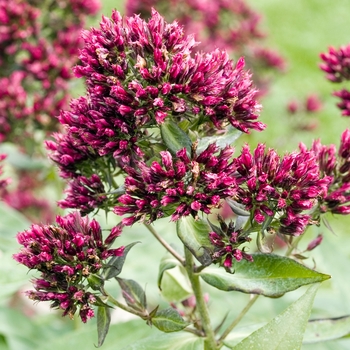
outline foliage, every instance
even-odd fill
[[[6,349],[69,349],[77,346],[130,349],[246,349],[259,347],[269,349],[344,349],[348,343],[349,329],[348,289],[342,267],[348,256],[347,215],[349,211],[349,157],[350,131],[345,129],[349,98],[347,88],[349,47],[317,48],[314,68],[307,59],[302,78],[324,98],[308,90],[293,96],[297,74],[293,66],[283,77],[266,80],[260,64],[252,65],[252,78],[239,55],[245,54],[249,65],[260,33],[254,25],[240,37],[239,45],[229,48],[233,62],[224,52],[194,53],[194,41],[183,33],[181,26],[153,10],[147,23],[131,14],[123,19],[118,12],[103,18],[100,28],[83,32],[84,45],[74,72],[85,80],[87,93],[59,111],[52,104],[61,125],[53,140],[45,141],[49,156],[59,168],[59,176],[67,183],[66,198],[59,201],[60,208],[76,210],[57,217],[56,224],[34,212],[34,216],[25,213],[34,224],[16,210],[3,203],[0,208],[3,218],[0,229],[1,253],[2,314],[0,347]],[[29,184],[25,172],[16,174],[6,168],[8,160],[18,169],[37,171],[32,180],[40,179],[52,191],[61,192],[60,180],[42,156],[34,159],[22,153],[11,142],[0,146],[5,169],[0,185],[5,202],[10,177]],[[203,20],[208,31],[224,30],[229,11],[238,21],[248,23],[258,15],[242,1],[237,8],[226,7],[225,2],[216,2],[221,27],[200,17],[201,9],[194,0],[187,4],[198,24]],[[33,300],[46,301],[72,319],[78,313],[84,326],[28,304],[22,296],[28,276],[12,257],[30,269],[34,290],[24,292]],[[333,129],[341,136],[339,146],[327,146],[319,141],[309,142],[329,117],[333,123],[324,137],[334,143]],[[312,85],[323,74],[316,67],[320,62],[329,80],[342,86],[334,94],[338,99],[337,108],[325,101],[330,94],[327,83]],[[266,12],[272,30],[283,11],[280,4],[270,8],[267,0],[256,6]],[[283,55],[292,58],[294,41],[289,42],[280,43]],[[173,12],[189,29],[191,24],[181,6]],[[150,10],[137,10],[137,0],[125,4],[136,13]],[[266,43],[282,40],[273,31]],[[275,121],[279,113],[289,118],[287,123]],[[84,4],[74,0],[71,5],[77,10]],[[282,86],[288,93],[288,101],[278,89]],[[265,93],[259,95],[251,80]],[[326,45],[344,44],[331,39]],[[24,126],[14,126],[17,136]],[[19,251],[14,238],[17,233],[17,242],[23,246]],[[310,13],[306,4],[302,16]],[[260,98],[264,107],[260,116]]]

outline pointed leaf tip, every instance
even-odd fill
[[[315,296],[319,286],[319,284],[315,284],[308,288],[305,294],[292,304],[283,312],[270,321],[269,323],[254,332],[238,344],[231,349],[236,350],[256,350],[257,348],[260,350],[277,350],[281,349],[286,350],[293,350],[301,348],[303,338],[306,326],[308,321]]]
[[[98,342],[98,346],[96,347],[101,347],[103,344],[106,337],[108,333],[111,319],[110,311],[109,307],[99,306],[97,310],[97,324]]]
[[[188,323],[184,321],[182,317],[180,315],[175,309],[169,308],[168,309],[157,311],[156,315],[152,318],[152,324],[160,330],[167,333],[172,332],[177,332],[188,326]]]
[[[292,259],[273,254],[266,254],[259,253],[255,254],[251,254],[253,258],[253,262],[243,260],[239,262],[235,262],[232,267],[235,273],[231,275],[221,268],[209,267],[204,269],[200,274],[203,280],[209,284],[221,290],[228,291],[240,291],[244,293],[255,294],[259,294],[270,297],[277,297],[281,296],[287,292],[294,290],[304,285],[321,282],[330,278],[330,276],[310,269]]]

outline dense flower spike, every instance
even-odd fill
[[[113,11],[111,19],[104,17],[99,28],[84,32],[85,45],[80,54],[81,64],[75,67],[75,75],[86,78],[87,94],[72,101],[70,110],[63,110],[58,119],[65,129],[65,133],[55,133],[55,141],[47,141],[51,159],[57,163],[64,178],[71,179],[71,187],[77,185],[76,177],[98,175],[103,183],[110,183],[110,177],[123,171],[124,167],[133,167],[141,161],[146,162],[159,154],[159,150],[166,147],[160,133],[153,131],[169,121],[182,126],[185,133],[194,132],[200,137],[207,136],[208,129],[211,135],[220,134],[229,124],[242,131],[247,132],[251,129],[263,130],[265,126],[257,120],[260,106],[255,99],[256,90],[252,86],[249,73],[244,70],[244,61],[242,57],[234,66],[226,52],[217,50],[207,54],[201,53],[191,57],[191,52],[196,44],[191,36],[185,36],[182,28],[176,22],[169,24],[154,10],[150,20],[146,22],[137,16],[122,18],[118,11]],[[81,198],[74,199],[78,192],[69,188],[69,197],[64,202],[64,207],[80,208]],[[191,125],[196,127],[190,130]]]
[[[247,60],[248,66],[254,73],[254,78],[259,88],[260,92],[265,89],[269,78],[269,73],[271,69],[283,71],[285,67],[283,59],[275,52],[261,46],[264,35],[259,27],[261,16],[256,12],[243,0],[237,0],[233,1],[225,0],[171,0],[170,2],[166,0],[128,0],[126,3],[126,13],[130,16],[135,13],[140,14],[143,18],[147,18],[151,16],[151,8],[153,7],[165,15],[168,21],[176,20],[186,29],[186,33],[194,33],[195,39],[199,41],[199,45],[195,48],[199,51],[210,51],[217,48],[226,50],[233,57],[237,57],[244,56]]]
[[[210,120],[218,129],[229,123],[246,133],[251,129],[263,130],[264,125],[256,121],[260,106],[254,99],[256,91],[252,86],[250,76],[244,69],[244,61],[242,57],[234,66],[225,51],[216,50],[208,54],[198,53],[193,57],[191,53],[196,44],[191,36],[185,36],[182,27],[175,22],[168,24],[155,10],[147,23],[138,16],[122,18],[118,11],[113,11],[111,19],[104,17],[99,29],[84,32],[85,46],[80,55],[82,63],[75,68],[75,75],[87,77],[88,93],[102,102],[113,106],[117,116],[107,116],[119,119],[120,127],[124,127],[125,133],[129,134],[131,129],[142,127],[150,127],[161,124],[167,118],[178,120],[188,119],[192,122],[195,118],[201,124]],[[204,115],[199,119],[198,114]]]
[[[214,263],[218,263],[224,267],[228,270],[232,267],[233,260],[240,261],[244,259],[248,261],[253,261],[252,256],[244,252],[244,248],[238,248],[243,244],[251,241],[251,238],[245,234],[242,229],[236,229],[234,223],[232,221],[227,225],[219,215],[218,219],[220,224],[220,228],[212,225],[210,226],[215,230],[209,233],[209,238],[214,247],[214,251],[212,257]]]
[[[341,82],[345,80],[350,80],[350,45],[345,46],[341,46],[338,50],[333,47],[330,47],[328,53],[322,53],[320,56],[324,63],[321,64],[320,67],[326,74],[326,78],[331,81],[337,83]]]
[[[184,216],[190,215],[197,216],[199,211],[209,214],[213,208],[218,208],[221,204],[221,199],[236,195],[236,182],[233,176],[235,169],[234,163],[231,159],[234,149],[227,147],[219,152],[218,148],[215,144],[211,144],[202,153],[190,160],[187,155],[185,149],[178,151],[175,158],[167,151],[160,152],[161,158],[161,164],[155,161],[148,167],[143,161],[137,164],[137,170],[130,167],[125,169],[129,176],[125,179],[125,194],[118,198],[121,205],[114,207],[114,212],[119,215],[132,214],[132,216],[123,219],[124,225],[131,225],[137,221],[144,221],[151,222],[161,217],[171,215],[171,220],[175,221]]]
[[[333,179],[328,186],[327,195],[320,204],[320,213],[329,211],[335,214],[350,214],[350,134],[350,130],[347,129],[342,133],[340,146],[338,152],[337,151],[335,145],[326,146],[321,144],[320,140],[315,140],[312,145],[310,151],[314,153],[318,161],[321,173],[321,175]],[[307,152],[307,147],[301,143],[300,148],[303,152]]]
[[[58,202],[59,207],[64,208],[69,208],[78,209],[82,215],[87,214],[95,209],[102,206],[106,199],[105,191],[104,186],[100,179],[98,175],[94,174],[89,178],[82,176],[75,178],[69,183],[69,186],[66,192],[68,194],[67,198]]]
[[[33,225],[30,229],[18,234],[17,239],[23,247],[20,252],[14,255],[15,260],[31,269],[38,270],[42,276],[33,281],[35,291],[28,291],[27,295],[32,299],[38,301],[51,301],[51,307],[64,309],[63,315],[73,316],[77,310],[83,322],[94,316],[93,306],[99,297],[88,291],[90,286],[89,282],[101,269],[105,260],[110,257],[123,255],[124,248],[110,249],[111,245],[121,232],[121,226],[115,227],[103,243],[101,227],[95,220],[90,221],[87,217],[83,218],[76,212],[56,219],[58,225]]]
[[[238,174],[237,181],[239,186],[237,195],[234,199],[245,206],[246,210],[251,211],[253,218],[259,225],[275,217],[279,222],[278,231],[282,233],[297,236],[304,232],[306,225],[310,223],[311,216],[303,212],[313,208],[317,203],[317,199],[322,199],[326,196],[328,185],[332,178],[326,177],[320,178],[319,168],[315,155],[311,152],[304,152],[287,154],[281,159],[273,149],[265,150],[265,145],[259,144],[252,155],[248,146],[244,146],[241,154],[237,159],[237,170]]]

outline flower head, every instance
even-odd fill
[[[329,183],[327,190],[327,195],[325,196],[320,204],[320,211],[325,212],[329,211],[335,214],[341,214],[346,215],[350,213],[350,134],[350,130],[346,129],[341,136],[340,146],[337,152],[336,146],[332,145],[326,146],[321,144],[320,140],[315,140],[312,145],[310,151],[313,152],[319,164],[321,176],[327,177],[332,180]],[[308,151],[302,143],[300,147],[302,151]]]
[[[324,63],[321,64],[320,67],[326,74],[327,79],[333,82],[339,83],[345,80],[350,80],[350,45],[346,46],[341,46],[338,50],[333,47],[330,47],[328,53],[322,53],[320,56]]]
[[[78,209],[82,215],[87,214],[95,209],[99,207],[105,202],[106,198],[104,187],[102,182],[98,175],[94,174],[89,178],[84,177],[86,176],[79,176],[75,178],[69,183],[69,188],[65,191],[67,194],[67,198],[58,202],[58,205],[62,208],[71,208]]]
[[[235,195],[236,191],[236,182],[233,176],[235,169],[234,163],[231,159],[234,149],[227,147],[220,151],[215,144],[211,144],[202,153],[190,160],[186,153],[186,149],[179,150],[174,158],[168,151],[160,152],[161,162],[154,161],[150,166],[141,161],[137,165],[136,169],[129,167],[125,169],[129,176],[125,179],[125,194],[118,198],[121,204],[114,208],[114,212],[119,215],[132,214],[130,217],[123,219],[123,224],[130,225],[137,221],[146,221],[151,222],[161,217],[171,215],[171,220],[175,221],[184,216],[191,215],[196,216],[199,211],[209,214],[213,208],[218,208],[221,204],[221,199]]]
[[[236,229],[234,223],[232,221],[227,225],[219,215],[218,219],[220,224],[220,228],[216,226],[212,225],[210,226],[215,230],[209,233],[209,238],[214,247],[214,251],[212,257],[214,263],[218,263],[224,267],[228,270],[232,267],[233,260],[240,261],[244,259],[248,261],[253,261],[252,256],[244,252],[244,247],[243,250],[240,246],[245,243],[251,241],[251,238],[244,233],[242,229]]]
[[[252,211],[254,220],[261,225],[268,217],[273,219],[278,212],[279,232],[292,235],[301,235],[309,222],[310,216],[303,212],[312,209],[317,203],[318,199],[326,197],[327,187],[331,179],[328,177],[320,178],[319,167],[315,155],[311,152],[290,153],[281,158],[273,149],[265,150],[265,145],[259,144],[252,155],[248,146],[244,146],[241,154],[237,159],[237,170],[238,174],[237,181],[239,185],[237,195],[234,199],[239,203],[245,205],[246,210]]]
[[[90,285],[89,280],[98,274],[102,268],[105,260],[112,256],[123,256],[124,247],[111,250],[110,246],[121,232],[120,225],[113,229],[108,237],[103,241],[101,226],[94,220],[90,221],[87,217],[83,218],[76,212],[63,217],[57,216],[57,225],[33,225],[30,229],[18,234],[17,239],[23,247],[20,252],[14,255],[15,260],[31,269],[36,269],[41,273],[41,277],[34,280],[34,290],[26,293],[31,299],[39,301],[51,301],[51,307],[63,309],[65,315],[72,317],[77,310],[83,322],[94,315],[92,307],[99,297],[88,291]]]
[[[127,134],[136,128],[160,125],[166,118],[183,119],[198,119],[197,115],[201,113],[206,117],[205,122],[211,121],[218,129],[224,124],[229,123],[246,133],[251,129],[263,130],[264,125],[256,121],[260,106],[254,99],[256,92],[252,85],[249,74],[245,71],[243,57],[234,65],[225,51],[216,50],[210,53],[197,53],[194,57],[190,54],[196,44],[192,36],[185,36],[182,27],[176,22],[168,24],[154,9],[148,23],[136,16],[122,18],[118,12],[114,11],[110,19],[104,16],[99,29],[84,32],[85,46],[80,55],[82,64],[75,67],[75,75],[86,77],[89,94],[98,95],[103,103],[113,104],[115,117],[124,125]]]

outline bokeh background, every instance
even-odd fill
[[[350,4],[348,0],[295,0],[291,1],[261,0],[249,0],[251,7],[262,15],[261,27],[267,34],[263,44],[276,50],[284,57],[286,64],[285,72],[272,75],[269,93],[261,97],[262,109],[261,120],[268,125],[266,130],[241,137],[236,146],[238,150],[247,141],[253,149],[257,143],[262,142],[282,153],[296,149],[300,141],[310,146],[313,139],[320,138],[324,144],[334,143],[338,146],[342,131],[350,127],[350,119],[342,116],[336,105],[337,99],[331,95],[333,91],[340,88],[325,79],[324,74],[319,68],[320,61],[319,54],[327,51],[329,46],[339,47],[350,43]],[[16,233],[29,227],[30,221],[3,203],[0,204],[0,350],[53,350],[94,349],[97,339],[95,319],[83,325],[78,318],[73,321],[61,317],[60,312],[50,310],[44,305],[35,305],[21,296],[21,291],[30,289],[30,273],[10,258],[19,248],[15,239]],[[339,317],[350,314],[350,218],[343,216],[328,218],[332,231],[324,225],[310,228],[300,246],[304,246],[321,232],[324,236],[324,240],[307,261],[308,266],[316,266],[317,270],[331,275],[332,279],[322,284],[315,300],[312,318]],[[140,240],[130,253],[121,277],[134,279],[145,287],[150,306],[164,303],[156,286],[159,261],[164,254],[163,248],[140,226],[135,225],[124,233],[122,244]],[[149,327],[143,322],[133,318],[118,310],[113,315],[113,324],[102,349],[134,349],[130,344],[143,337],[160,335],[158,330]],[[260,298],[245,317],[236,332],[237,337],[243,337],[249,330],[252,324],[262,324],[275,316],[305,292],[305,287],[277,299]],[[207,291],[210,295],[209,303],[214,323],[219,323],[224,310],[229,310],[228,321],[233,320],[250,297],[244,294],[219,292],[208,286]],[[302,109],[293,116],[286,107],[294,100],[302,107],[307,96],[315,94],[323,106],[317,113],[308,113]],[[102,8],[96,19],[90,19],[87,26],[97,26],[102,14],[109,16],[114,8],[124,13],[124,1],[101,0]],[[333,350],[350,349],[350,340],[346,338],[321,344],[305,344],[302,349]],[[167,238],[176,244],[176,237],[167,219],[160,221],[156,228]],[[71,88],[74,97],[84,93],[83,85],[77,81]],[[105,225],[111,226],[117,218],[109,217]],[[112,289],[119,293],[117,286],[111,285]],[[101,214],[99,218],[104,223],[105,217]],[[161,15],[168,16],[166,11]]]

